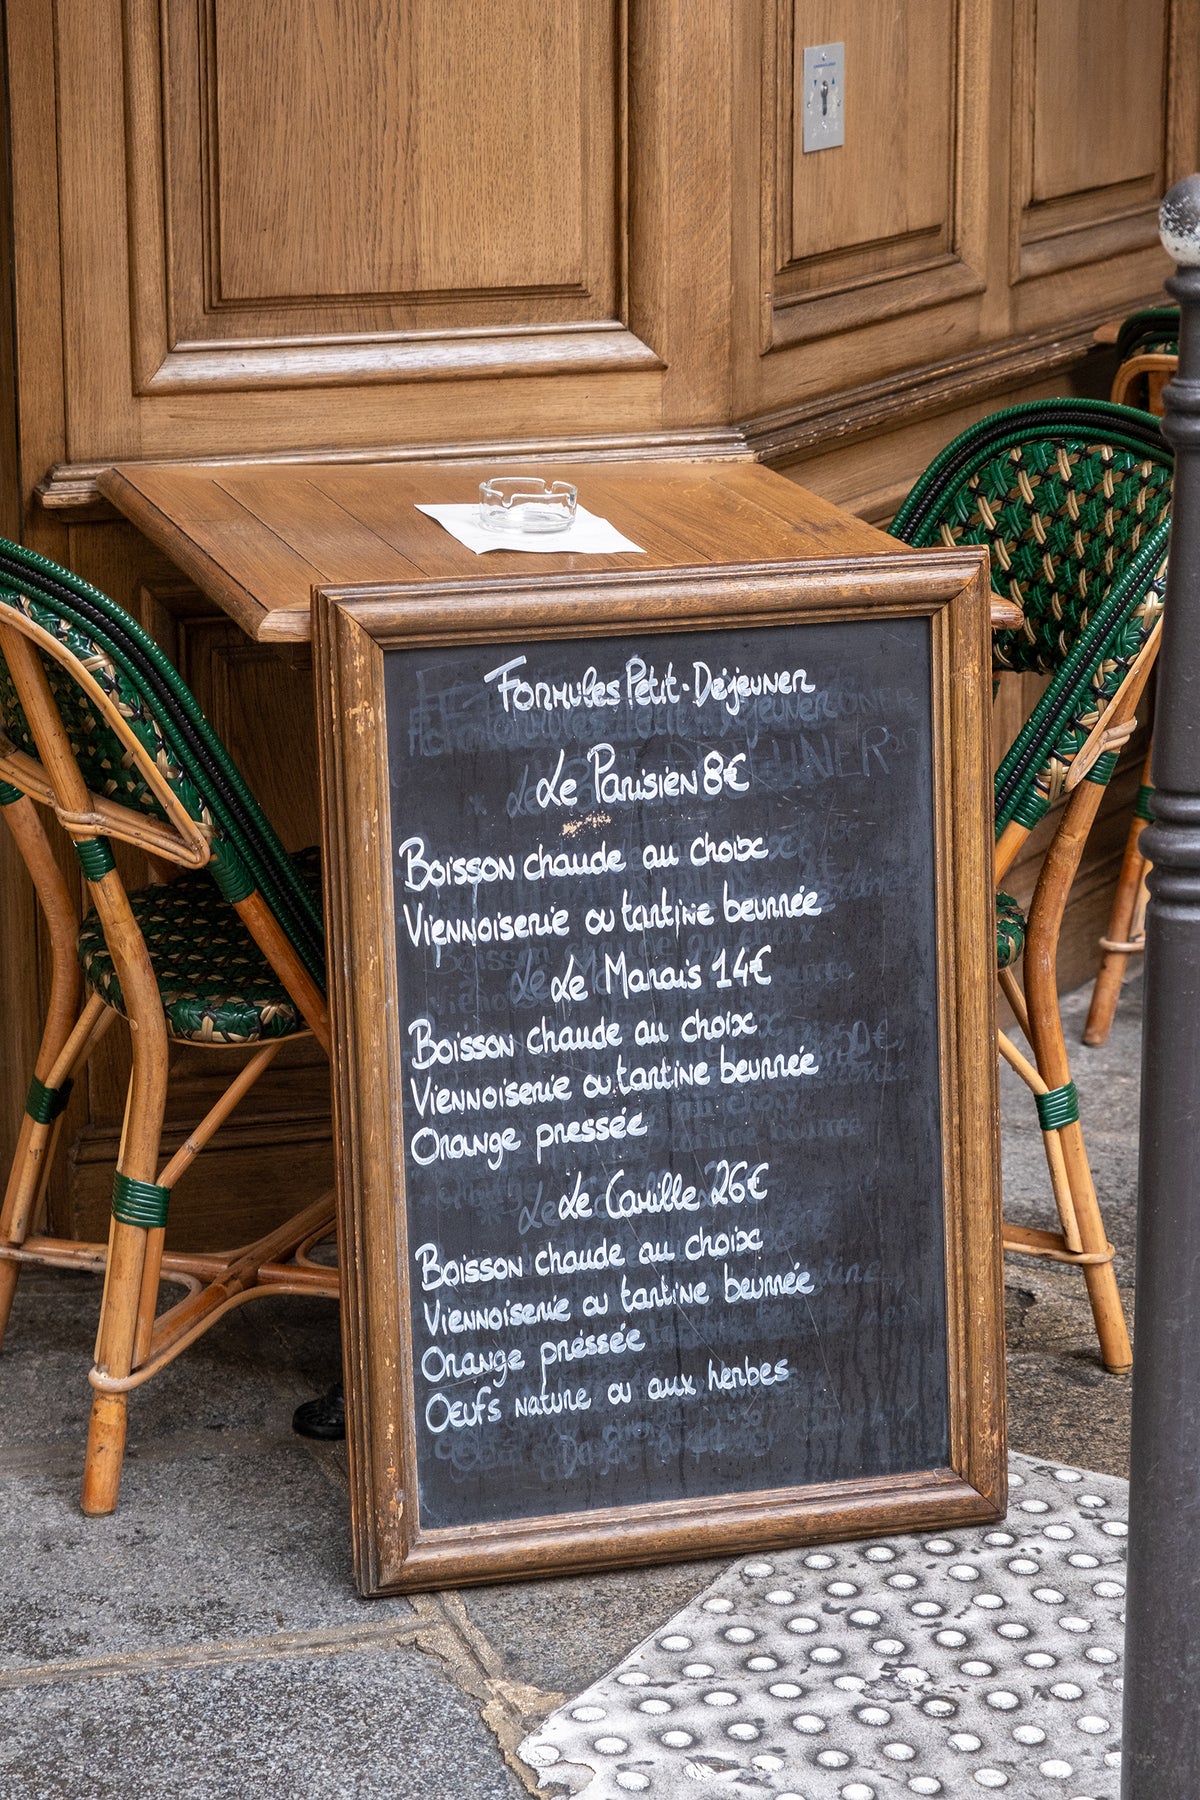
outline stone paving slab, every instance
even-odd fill
[[[439,1664],[409,1648],[254,1663],[165,1669],[0,1691],[0,1800],[294,1800],[519,1800],[526,1790],[504,1763],[476,1705],[443,1674]]]
[[[729,1566],[725,1559],[509,1584],[462,1591],[461,1600],[470,1619],[498,1649],[506,1677],[554,1693],[568,1693],[588,1683],[644,1638],[648,1626],[668,1620]]]
[[[603,1678],[550,1716],[519,1750],[546,1793],[600,1800],[643,1794],[650,1800],[701,1800],[707,1795],[754,1800],[893,1800],[1002,1791],[1004,1800],[1118,1800],[1126,1489],[1122,1480],[1013,1456],[1009,1515],[1003,1525],[745,1558]]]
[[[21,1471],[0,1480],[0,1668],[10,1669],[73,1656],[97,1657],[148,1648],[364,1621],[378,1623],[408,1610],[404,1599],[365,1603],[353,1592],[346,1494],[331,1484],[298,1439],[272,1442],[250,1437],[234,1455],[229,1444],[206,1455],[193,1439],[172,1458],[129,1465],[117,1513],[105,1519],[86,1519],[78,1509],[78,1475]]]

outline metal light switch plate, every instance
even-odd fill
[[[802,102],[803,130],[803,151],[807,153],[842,145],[844,141],[844,42],[817,46],[806,46],[803,51]]]

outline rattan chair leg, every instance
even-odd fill
[[[157,1178],[160,1187],[170,1190],[283,1048],[284,1040],[277,1040],[260,1046],[250,1058]],[[148,1235],[139,1306],[133,1366],[139,1366],[148,1354],[157,1310],[165,1236],[163,1228],[153,1228]]]
[[[131,1366],[135,1368],[142,1362],[147,1354],[158,1304],[161,1282],[161,1274],[166,1234],[164,1227],[156,1227],[147,1230],[144,1256],[138,1302]]]
[[[1029,1028],[1028,1013],[1023,992],[1012,967],[998,971],[999,985],[1013,1012],[1018,1024],[1028,1040],[1030,1035]]]
[[[1100,1046],[1106,1042],[1113,1022],[1129,957],[1144,944],[1144,924],[1147,895],[1146,878],[1149,866],[1140,849],[1140,837],[1148,820],[1136,813],[1130,824],[1120,873],[1104,941],[1104,953],[1097,975],[1082,1038],[1085,1045]],[[1150,786],[1150,757],[1148,753],[1142,773],[1142,790]]]
[[[24,1114],[0,1219],[0,1346],[2,1350],[21,1265],[17,1259],[4,1257],[4,1247],[20,1248],[37,1225],[62,1124],[61,1114],[46,1126]],[[46,1086],[57,1088],[73,1078],[116,1015],[94,998],[85,1008],[75,1029],[46,1078]]]
[[[78,914],[65,879],[50,846],[33,801],[23,796],[0,809],[33,882],[49,930],[52,960],[50,994],[42,1036],[33,1071],[36,1079],[51,1088],[53,1067],[70,1036],[78,1009],[80,977],[74,946],[78,930]],[[60,1127],[59,1118],[38,1121],[27,1111],[23,1116],[0,1215],[0,1243],[19,1245],[25,1240],[43,1190]],[[2,1348],[20,1268],[14,1260],[0,1264],[0,1344]]]
[[[227,1312],[262,1295],[291,1293],[340,1297],[339,1270],[298,1260],[297,1247],[327,1233],[335,1219],[334,1197],[331,1192],[254,1244],[234,1252],[211,1271],[209,1279],[155,1319],[147,1358],[128,1377],[120,1378],[93,1370],[88,1378],[98,1392],[130,1392],[155,1375]]]
[[[1081,1252],[1083,1247],[1079,1234],[1069,1179],[1058,1131],[1051,1130],[1042,1132],[1043,1144],[1065,1245],[1073,1253]],[[997,1035],[1000,1055],[1035,1094],[1045,1095],[1049,1090],[1036,1069],[1022,1054],[1002,1030]]]
[[[98,1365],[118,1375],[127,1374],[131,1368],[147,1233],[142,1227],[115,1223],[110,1244],[97,1358]],[[127,1397],[122,1393],[93,1392],[81,1501],[83,1513],[94,1517],[111,1513],[117,1505],[125,1445],[127,1418]]]
[[[235,908],[269,962],[297,1002],[310,1029],[328,1055],[331,1050],[331,1027],[327,1001],[311,978],[261,894],[255,892],[235,904]]]
[[[1105,1260],[1082,1265],[1104,1366],[1111,1373],[1127,1373],[1132,1366],[1132,1349],[1109,1244],[1093,1182],[1080,1123],[1064,1127],[1060,1134],[1085,1252],[1090,1255],[1101,1255]]]
[[[16,1260],[0,1259],[0,1348],[2,1350],[19,1277],[20,1265]]]
[[[48,1081],[49,1068],[69,1036],[78,1013],[81,979],[76,953],[79,924],[79,912],[32,800],[25,796],[0,809],[33,882],[48,927],[52,959],[50,993],[35,1074]]]
[[[1072,1080],[1058,1002],[1056,974],[1057,946],[1062,917],[1081,855],[1105,789],[1100,784],[1084,781],[1074,792],[1045,859],[1029,913],[1024,955],[1025,994],[1029,1012],[1030,1038],[1037,1070],[1051,1091],[1066,1088]],[[1123,1372],[1131,1366],[1132,1354],[1111,1255],[1078,1119],[1058,1127],[1057,1134],[1067,1175],[1080,1244],[1085,1254],[1105,1259],[1082,1264],[1104,1365],[1112,1372]]]
[[[42,1124],[25,1113],[0,1215],[0,1243],[21,1244],[31,1227],[48,1175],[60,1118]],[[85,1006],[73,1028],[47,1067],[39,1055],[38,1077],[50,1089],[59,1089],[73,1077],[114,1015],[94,996]]]
[[[156,979],[120,877],[113,871],[91,885],[130,1021],[133,1062],[118,1173],[132,1180],[155,1185],[166,1097],[169,1059],[167,1031]],[[114,1219],[97,1343],[96,1366],[117,1377],[128,1376],[133,1366],[149,1229]],[[117,1502],[125,1441],[127,1400],[124,1394],[94,1392],[82,1493],[83,1512],[95,1515],[113,1511]]]
[[[998,886],[1012,866],[1018,854],[1030,835],[1029,828],[1014,820],[1006,826],[997,840],[995,854],[995,879]]]

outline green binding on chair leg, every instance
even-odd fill
[[[1119,758],[1119,753],[1115,751],[1108,751],[1098,757],[1095,763],[1087,773],[1085,779],[1102,786],[1107,786],[1116,768]]]
[[[1018,801],[1012,811],[1011,817],[1014,822],[1032,832],[1049,810],[1047,802],[1031,787]]]
[[[1133,810],[1134,817],[1147,822],[1153,822],[1153,799],[1155,790],[1152,784],[1144,784],[1139,787]]]
[[[74,848],[85,877],[92,882],[98,882],[115,868],[115,862],[107,838],[99,838],[75,841]]]
[[[6,806],[11,805],[24,797],[22,790],[5,781],[0,781],[0,806]]]
[[[1076,1087],[1072,1081],[1064,1085],[1035,1096],[1040,1125],[1043,1131],[1057,1130],[1080,1120]]]
[[[248,898],[256,891],[256,884],[236,850],[227,839],[221,839],[214,845],[210,871],[222,895],[232,906]]]
[[[166,1223],[171,1190],[158,1185],[129,1178],[118,1172],[114,1179],[112,1215],[118,1222],[150,1228],[164,1227]]]
[[[58,1088],[46,1086],[36,1076],[32,1079],[24,1110],[36,1123],[47,1125],[63,1112],[68,1102],[74,1084],[69,1078]]]

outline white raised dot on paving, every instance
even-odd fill
[[[953,1800],[994,1791],[1000,1800],[1118,1800],[1127,1485],[1123,1481],[1014,1455],[1010,1460],[1010,1512],[1001,1526],[757,1555],[737,1564],[597,1683],[552,1715],[519,1752],[546,1794],[612,1800],[637,1792],[652,1800],[702,1800],[706,1793],[766,1800],[902,1800],[923,1795]]]

